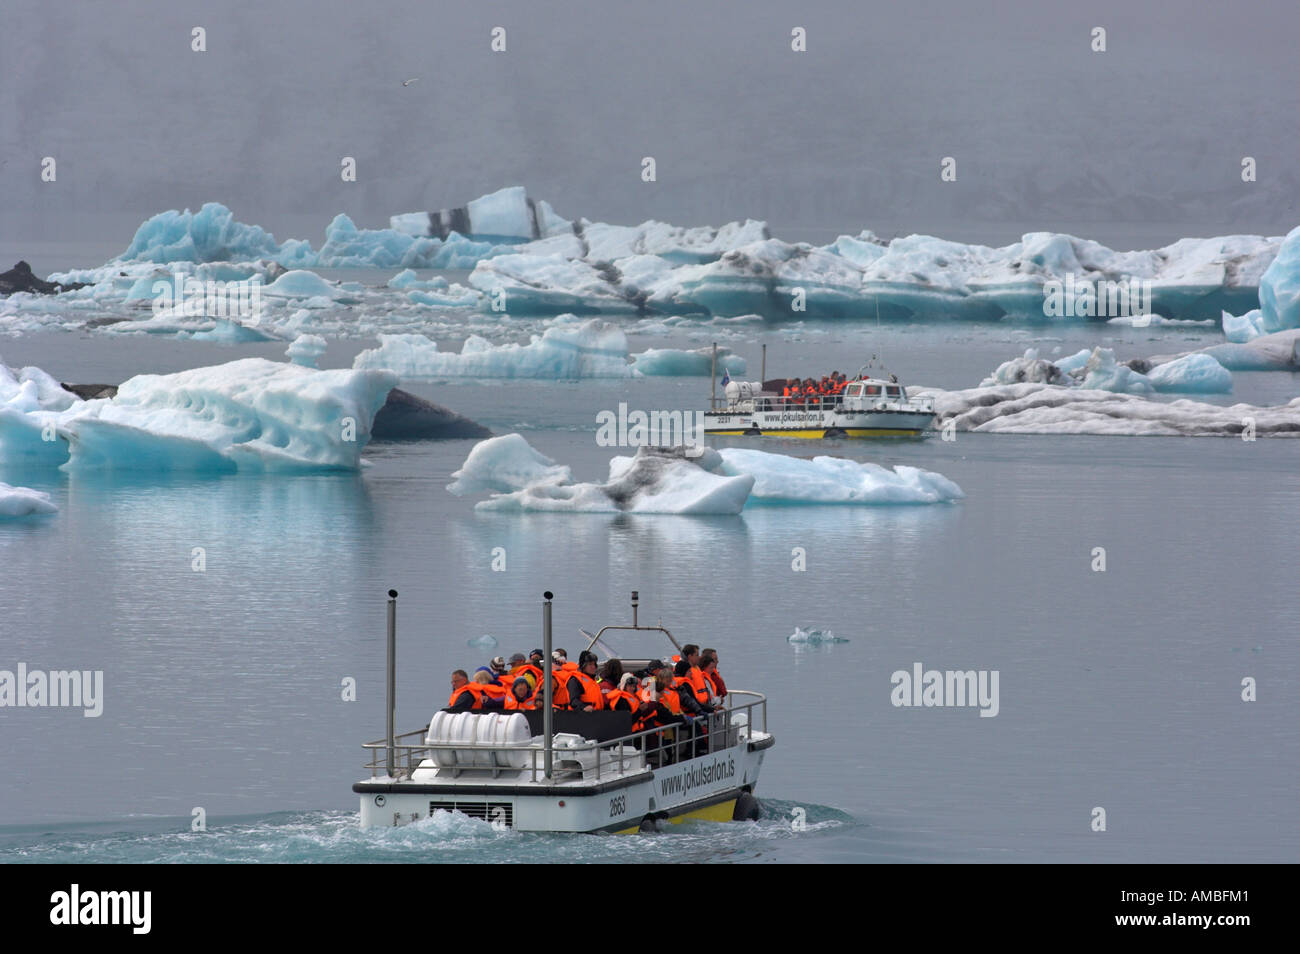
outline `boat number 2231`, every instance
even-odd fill
[[[626,794],[610,799],[610,817],[613,818],[625,814],[627,810]]]

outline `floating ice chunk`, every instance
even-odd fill
[[[1260,309],[1255,309],[1240,316],[1235,316],[1225,311],[1221,317],[1223,332],[1229,343],[1246,343],[1267,333],[1263,328],[1262,313]]]
[[[476,444],[459,470],[451,474],[455,480],[446,488],[452,493],[462,495],[485,492],[509,492],[536,485],[569,483],[572,475],[570,468],[559,464],[534,449],[521,435],[515,433],[487,439]]]
[[[1233,388],[1233,374],[1209,354],[1200,353],[1188,355],[1155,367],[1148,373],[1147,378],[1157,391],[1195,393],[1230,393]]]
[[[848,643],[848,639],[836,636],[830,629],[823,630],[810,627],[806,629],[796,626],[794,633],[787,637],[788,642],[799,644],[825,644]]]
[[[1093,351],[1083,369],[1084,375],[1081,387],[1089,389],[1103,390],[1121,393],[1148,393],[1153,390],[1153,386],[1144,375],[1125,365],[1117,363],[1112,349],[1097,347]]]
[[[322,336],[308,334],[298,335],[286,351],[286,355],[295,364],[314,369],[318,368],[318,359],[327,350],[327,342]]]
[[[1300,327],[1300,226],[1290,232],[1283,241],[1274,259],[1264,273],[1259,283],[1260,327],[1265,334]]]
[[[616,273],[608,269],[600,269],[583,261],[565,259],[562,255],[507,254],[479,262],[468,279],[470,285],[484,294],[491,305],[502,300],[506,312],[513,314],[604,313],[635,313],[639,307],[636,302],[630,301],[618,284]]]
[[[387,283],[387,287],[398,290],[444,290],[448,288],[448,281],[439,275],[427,280],[420,280],[413,269],[407,268],[392,277]]]
[[[811,318],[849,316],[863,312],[862,270],[840,256],[805,244],[791,245],[773,238],[728,251],[714,263],[698,266],[685,266],[677,272],[679,286],[675,299],[701,306],[716,314],[731,315],[754,312]]]
[[[1010,360],[1000,365],[992,375],[981,382],[981,386],[1033,382],[1060,384],[1067,383],[1065,370],[1055,363],[1039,358],[1037,349],[1026,349],[1023,357]]]
[[[696,515],[738,514],[744,506],[754,484],[753,476],[720,476],[679,455],[641,447],[635,457],[615,457],[610,464],[610,479],[604,483],[550,483],[534,484],[512,493],[500,494],[476,505],[476,509],[519,512],[530,511],[582,513],[604,513],[621,512]]]
[[[226,344],[232,344],[276,340],[273,336],[264,331],[239,322],[227,319],[217,319],[212,328],[193,332],[190,336],[192,340]]]
[[[1241,404],[1225,407],[1185,399],[1167,402],[1099,390],[1039,384],[1020,384],[952,391],[910,387],[908,393],[933,397],[940,426],[951,420],[958,430],[989,432],[1038,434],[1084,434],[1160,436],[1241,436],[1248,419],[1259,436],[1300,436],[1300,397],[1280,406],[1263,407]]]
[[[617,326],[598,320],[578,321],[568,317],[547,328],[541,336],[534,335],[528,344],[511,343],[496,345],[479,336],[471,336],[464,343],[460,353],[439,351],[436,342],[420,334],[380,335],[380,348],[361,352],[354,361],[354,368],[385,368],[407,378],[453,376],[516,378],[571,379],[600,377],[629,377],[635,373],[628,360],[626,335]]]
[[[588,247],[586,258],[593,262],[612,262],[632,256],[651,255],[672,263],[703,263],[715,260],[724,252],[769,238],[766,224],[760,221],[731,222],[719,228],[705,227],[683,228],[651,220],[636,226],[621,226],[602,223],[583,223],[582,236]]]
[[[0,519],[11,519],[57,512],[57,506],[53,503],[49,494],[28,488],[12,486],[0,481]]]
[[[309,299],[319,296],[324,298],[329,302],[338,297],[344,297],[340,289],[313,272],[305,270],[289,270],[263,289],[263,294],[267,296],[292,299]]]
[[[371,423],[397,378],[379,371],[320,371],[258,358],[250,358],[166,375],[140,375],[123,382],[113,400],[95,400],[75,405],[59,417],[59,431],[71,441],[70,468],[147,471],[231,471],[237,469],[356,469],[369,436]]]
[[[1115,326],[1138,328],[1154,328],[1158,327],[1169,328],[1183,327],[1188,328],[1204,328],[1213,326],[1217,323],[1212,319],[1174,319],[1155,314],[1141,314],[1143,315],[1120,316],[1108,319],[1107,324]]]
[[[712,367],[712,348],[702,348],[691,350],[667,349],[652,349],[633,355],[635,371],[648,376],[708,376]],[[718,348],[717,371],[720,376],[724,371],[734,375],[742,375],[746,372],[747,364],[744,358],[724,348]]]
[[[472,637],[466,641],[467,646],[474,648],[495,648],[498,644],[497,639],[489,634],[484,634],[476,637]]]
[[[725,474],[754,476],[755,480],[751,501],[756,504],[927,504],[955,501],[965,496],[959,486],[940,474],[900,464],[891,470],[876,464],[827,456],[817,456],[811,460],[749,449],[726,448],[717,451],[723,461],[718,471]]]

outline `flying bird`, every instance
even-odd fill
[[[402,85],[405,87],[409,86],[414,83],[419,79],[417,78],[411,78],[403,81]]]

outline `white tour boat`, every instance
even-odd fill
[[[935,418],[932,398],[912,398],[894,375],[875,377],[865,365],[837,394],[790,397],[784,395],[783,379],[761,382],[726,381],[724,389],[725,399],[711,398],[710,409],[704,412],[704,433],[717,436],[779,436],[793,438],[859,438],[924,436]]]
[[[441,810],[460,812],[496,825],[529,831],[564,832],[629,832],[657,829],[663,821],[696,818],[721,821],[757,819],[760,809],[754,793],[765,752],[775,741],[767,731],[765,695],[752,691],[728,690],[723,708],[680,725],[632,732],[632,713],[617,711],[580,712],[556,709],[479,712],[436,711],[428,726],[397,736],[394,731],[395,641],[396,591],[388,591],[388,739],[366,744],[372,776],[356,783],[362,828],[407,825]],[[651,633],[680,653],[678,642],[663,625],[645,626],[637,624],[638,595],[632,592],[633,624],[605,626],[593,636],[584,632],[590,652],[621,660],[626,672],[640,671],[657,657],[643,643]],[[551,685],[551,597],[548,591],[543,606],[544,687]]]

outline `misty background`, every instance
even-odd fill
[[[474,2],[237,2],[220,5],[130,0],[111,4],[6,0],[0,18],[0,240],[5,250],[77,243],[124,250],[140,220],[161,211],[221,201],[241,220],[320,245],[329,219],[344,211],[361,227],[385,227],[393,213],[451,207],[506,185],[521,184],[564,216],[633,224],[651,217],[685,226],[764,218],[778,238],[825,243],[868,227],[883,237],[919,232],[998,245],[1035,230],[1067,231],[1121,248],[1159,246],[1184,235],[1284,234],[1300,222],[1295,41],[1300,9],[1293,0],[1228,4],[1110,0],[1080,4],[1009,0],[988,7],[957,0],[912,0],[906,6],[849,2]],[[358,182],[340,181],[342,157],[356,157]],[[41,158],[57,158],[57,182],[40,181]],[[1258,162],[1258,182],[1241,182],[1243,156]],[[957,182],[939,181],[944,156],[957,160]],[[644,155],[656,158],[658,182],[640,180]],[[194,26],[206,28],[207,53],[190,51]],[[505,27],[507,52],[491,52],[490,31]],[[1092,52],[1091,29],[1106,28],[1107,52]],[[807,52],[791,51],[791,29],[807,30]]]

